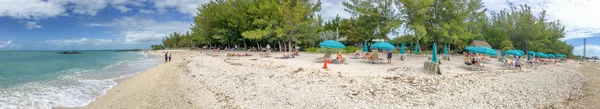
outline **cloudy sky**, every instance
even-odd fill
[[[152,44],[159,44],[163,37],[173,32],[183,32],[187,31],[198,6],[210,0],[0,0],[0,50],[45,50],[68,49],[114,49],[147,48]],[[595,14],[593,10],[600,10],[600,0],[483,0],[488,11],[499,11],[513,5],[529,4],[536,13],[543,9],[547,10],[547,20],[560,20],[566,27],[566,37],[562,39],[575,46],[574,54],[581,54],[584,37],[588,39],[588,54],[600,55],[600,14]],[[339,15],[344,18],[352,16],[343,10],[342,0],[323,0],[321,15],[327,20]]]

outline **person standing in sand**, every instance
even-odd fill
[[[391,64],[391,61],[393,53],[390,49],[388,52],[387,58],[388,62],[388,64]]]
[[[172,58],[172,53],[169,53],[168,58],[168,62],[170,62]]]
[[[168,52],[165,52],[165,56],[164,54],[165,58],[165,62],[168,62]]]

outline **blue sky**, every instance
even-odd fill
[[[161,38],[173,32],[183,32],[188,31],[198,6],[210,0],[0,0],[0,50],[55,50],[88,49],[117,49],[148,48],[152,44],[160,44]],[[536,14],[543,9],[547,10],[547,20],[560,20],[566,27],[567,31],[565,41],[575,46],[574,54],[581,54],[583,43],[582,38],[588,38],[588,54],[600,55],[600,14],[591,14],[595,10],[600,10],[600,0],[494,0],[483,0],[488,11],[498,11],[507,8],[512,5],[528,4]],[[320,13],[327,20],[339,15],[344,18],[348,18],[352,16],[344,11],[343,0],[323,0],[322,9]]]

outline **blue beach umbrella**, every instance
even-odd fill
[[[541,52],[537,52],[535,55],[537,56],[535,57],[539,57],[546,58],[546,55]]]
[[[497,56],[497,54],[496,50],[489,48],[486,47],[487,54],[491,56]]]
[[[362,53],[363,52],[368,52],[368,48],[366,40],[363,45]]]
[[[432,52],[432,62],[437,63],[438,62],[437,59],[437,50],[436,45],[437,44],[433,43]]]
[[[552,54],[548,54],[546,55],[550,58],[554,58],[556,57]]]
[[[527,60],[530,60],[532,55],[536,54],[537,53],[533,51],[529,51],[527,52],[528,56]]]
[[[521,50],[515,50],[518,52],[522,55],[525,55],[525,52]]]
[[[418,54],[418,45],[416,43],[414,46],[414,54]]]
[[[386,42],[378,42],[376,43],[372,45],[371,44],[371,48],[374,48],[388,50],[392,50],[396,48],[391,44]]]
[[[403,42],[401,47],[400,50],[400,54],[405,54],[405,49],[404,51],[405,47],[405,43]]]
[[[509,50],[505,52],[507,53],[506,54],[517,56],[523,56],[523,54],[522,54],[517,50]]]
[[[495,50],[487,47],[478,46],[480,47],[467,46],[465,49],[466,50],[477,53],[486,54],[493,56],[496,56],[497,54]]]
[[[337,41],[331,40],[327,40],[325,41],[324,41],[319,44],[321,47],[334,48],[342,49],[346,47],[341,43]]]
[[[448,55],[448,51],[446,45],[444,45],[444,52],[443,50],[444,55]]]

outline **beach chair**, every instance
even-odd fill
[[[480,70],[481,65],[480,67],[480,65],[475,65],[471,62],[473,61],[470,61],[468,57],[463,57],[464,63],[467,65],[467,69],[468,68],[471,70],[476,70],[474,69]]]
[[[367,61],[372,64],[379,63],[381,62],[379,61],[383,61],[386,59],[379,58],[379,53],[378,55],[379,51],[377,50],[373,50],[373,60],[372,60]]]
[[[349,58],[354,59],[363,59],[364,57],[363,53],[360,51],[358,51],[352,54],[354,55],[353,56]],[[359,56],[356,56],[357,55]]]
[[[324,55],[323,57],[315,58],[314,62],[319,63],[323,63],[323,58],[328,57],[326,58],[330,59],[331,53],[330,51],[327,51]]]

